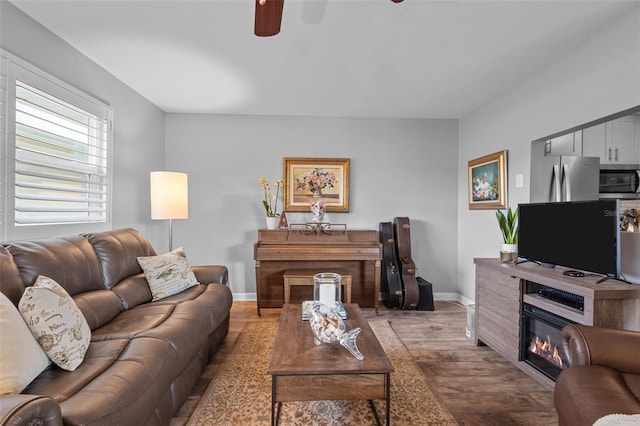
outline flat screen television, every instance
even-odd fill
[[[519,215],[518,256],[527,260],[535,261],[552,266],[556,265],[578,270],[601,274],[614,278],[621,278],[620,267],[620,252],[619,201],[615,199],[607,200],[568,202],[519,204]]]

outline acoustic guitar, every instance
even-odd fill
[[[381,222],[379,225],[379,238],[382,245],[383,255],[381,273],[381,291],[384,305],[388,308],[402,308],[403,300],[403,292],[402,283],[400,275],[400,271],[396,257],[396,250],[394,236],[393,227],[391,222]]]
[[[396,245],[397,257],[401,271],[400,273],[403,289],[403,298],[402,309],[416,309],[419,302],[419,288],[416,276],[416,271],[415,264],[411,256],[410,225],[409,217],[396,217],[393,222],[394,234]]]

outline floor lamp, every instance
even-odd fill
[[[186,173],[162,171],[150,172],[151,220],[169,220],[169,251],[173,250],[172,237],[172,219],[184,219],[188,218],[188,178]]]

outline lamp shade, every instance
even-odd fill
[[[161,171],[150,172],[151,219],[184,219],[188,218],[188,177],[185,173]]]

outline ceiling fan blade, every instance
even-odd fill
[[[255,21],[254,32],[256,36],[272,36],[280,33],[284,0],[255,0]]]

